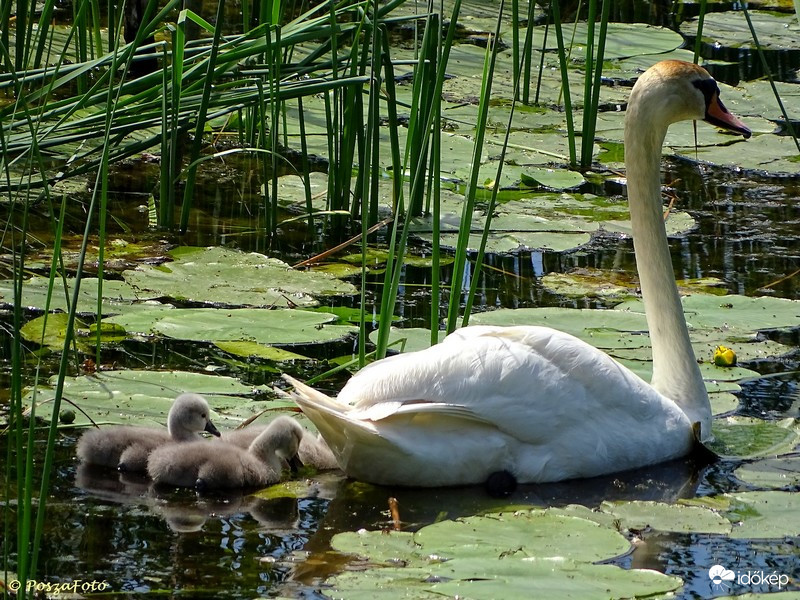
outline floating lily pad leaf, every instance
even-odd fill
[[[635,296],[638,283],[630,275],[626,273],[587,268],[576,268],[567,273],[549,273],[540,279],[544,287],[553,293],[568,297],[624,298]]]
[[[730,521],[713,510],[697,506],[688,506],[649,501],[632,501],[630,502],[603,502],[600,506],[600,511],[613,515],[620,523],[622,527],[631,530],[642,530],[648,528],[660,531],[665,531],[689,533],[703,533],[726,534],[731,531]]]
[[[703,28],[703,40],[719,49],[738,49],[742,48],[755,49],[752,34],[742,11],[732,11],[708,13],[705,17]],[[765,50],[800,50],[797,41],[800,37],[800,25],[795,15],[754,10],[749,11],[754,28],[757,32],[760,47]],[[680,27],[681,33],[690,36],[697,36],[698,18],[686,20]]]
[[[383,568],[357,572],[346,572],[333,578],[334,589],[329,592],[332,596],[351,599],[398,598],[429,599],[444,597],[482,599],[546,598],[556,600],[607,600],[611,598],[642,597],[666,593],[681,587],[681,579],[653,571],[636,569],[628,570],[611,565],[596,565],[564,559],[509,559],[503,560],[469,559],[448,561],[429,568]],[[430,581],[437,578],[444,582],[434,584]]]
[[[344,278],[362,274],[361,273],[361,266],[353,264],[338,262],[330,262],[332,263],[316,264],[311,266],[309,270],[315,273],[324,273],[337,278]]]
[[[790,457],[772,458],[762,459],[739,467],[734,473],[736,477],[754,486],[772,488],[796,487],[800,485],[800,457]]]
[[[549,194],[535,194],[519,200],[513,200],[497,205],[492,219],[487,252],[510,252],[523,248],[545,248],[556,251],[562,251],[578,247],[588,242],[592,234],[601,231],[630,233],[627,204],[619,200],[611,200],[588,195]],[[452,195],[443,204],[440,220],[441,244],[445,246],[455,246],[457,237],[453,232],[459,230],[463,198]],[[670,235],[694,228],[695,222],[688,214],[675,211],[667,221],[667,228]],[[470,249],[478,249],[486,218],[482,208],[474,212],[471,222]],[[420,237],[432,242],[432,221],[429,217],[414,219],[411,230]]]
[[[264,402],[253,401],[252,396],[258,390],[266,391],[266,387],[258,388],[245,385],[230,377],[178,371],[146,371],[121,370],[98,372],[94,374],[66,378],[63,395],[89,414],[95,422],[148,426],[165,426],[166,416],[175,398],[183,392],[194,392],[204,395],[215,412],[213,419],[218,428],[233,428],[268,406],[284,406],[287,402],[272,402],[268,405]],[[37,404],[53,399],[54,391],[40,386],[36,399]],[[46,404],[37,408],[36,417],[49,419],[50,407]],[[90,423],[80,411],[76,411],[75,425],[85,425]],[[50,379],[50,385],[56,385],[57,375]],[[27,394],[26,402],[32,402],[32,394]]]
[[[155,298],[156,296],[135,289],[126,282],[115,280],[106,280],[102,282],[103,293],[103,314],[113,314],[123,311],[147,310],[151,306],[134,303]],[[24,307],[41,310],[45,309],[50,279],[43,277],[32,277],[24,282],[23,287],[22,303]],[[78,301],[78,314],[95,314],[97,309],[98,283],[97,278],[82,278]],[[66,295],[61,279],[57,279],[54,283],[49,310],[58,310],[67,311]],[[9,280],[0,281],[0,303],[9,305],[13,303],[13,282]],[[75,283],[74,278],[68,278],[67,282],[69,297],[71,301]]]
[[[425,349],[430,346],[431,336],[431,330],[423,328],[396,328],[392,327],[389,334],[389,345],[391,350],[397,352],[411,352]],[[377,343],[377,331],[372,331],[369,336],[371,343]],[[445,331],[438,331],[438,340],[441,341],[445,338]]]
[[[669,52],[681,47],[684,43],[681,35],[667,28],[640,23],[609,23],[605,43],[604,60],[611,60],[641,55],[649,55]],[[585,21],[576,24],[574,40],[573,53],[577,56],[584,56],[588,29]],[[548,36],[548,50],[557,50],[555,36]],[[545,28],[540,26],[538,32],[543,37]],[[569,26],[570,37],[572,35],[572,26]]]
[[[308,357],[286,350],[253,342],[244,341],[238,342],[216,342],[215,345],[224,351],[237,356],[246,357],[252,357],[275,361],[300,360],[313,360]]]
[[[759,135],[748,140],[720,147],[709,148],[699,147],[696,154],[693,147],[678,147],[674,148],[675,153],[690,160],[695,160],[695,153],[700,160],[717,164],[734,165],[746,171],[754,171],[780,175],[786,174],[793,175],[797,173],[800,162],[797,151],[791,136]]]
[[[800,302],[786,299],[770,297],[748,297],[736,295],[729,295],[722,297],[705,294],[695,294],[682,298],[684,311],[692,328],[718,328],[729,332],[734,329],[742,335],[759,330],[786,328],[800,326]],[[616,310],[626,310],[643,311],[643,303],[639,300],[625,302],[616,306]]]
[[[315,295],[355,294],[358,290],[354,286],[323,273],[312,273],[294,270],[281,261],[256,253],[244,253],[219,247],[183,249],[172,253],[176,260],[158,267],[144,266],[123,272],[124,279],[138,290],[147,290],[149,294],[189,301],[230,305],[253,306],[266,306],[313,305],[317,303]]]
[[[564,190],[577,187],[583,184],[585,180],[581,173],[564,169],[553,169],[541,168],[528,170],[523,174],[522,183],[529,186],[541,185],[556,190]]]
[[[69,316],[65,313],[54,313],[40,316],[28,322],[20,328],[20,333],[25,340],[48,347],[55,350],[59,350],[63,349],[65,339],[68,327]],[[80,328],[86,328],[85,324],[76,319],[75,323],[75,327]]]
[[[433,561],[425,554],[420,544],[416,543],[412,533],[399,531],[373,531],[361,530],[357,532],[343,532],[335,535],[331,542],[332,548],[343,553],[356,555],[372,563],[401,564],[412,566],[428,564]]]
[[[306,206],[306,199],[304,179],[298,175],[289,174],[278,177],[278,203],[283,206],[296,205],[302,208],[305,213]],[[324,210],[327,208],[326,203],[326,194],[328,187],[328,179],[327,174],[320,172],[311,172],[308,174],[312,201],[312,207],[316,210]],[[304,109],[306,103],[304,98]]]
[[[608,75],[615,80],[627,80],[627,77],[639,75],[658,62],[665,60],[681,60],[687,62],[694,62],[694,52],[687,49],[679,48],[668,52],[648,54],[643,54],[619,60],[612,64],[610,69],[604,68],[604,77]],[[729,64],[724,61],[710,60],[707,59],[702,61],[701,65],[707,68],[714,65]]]
[[[432,592],[471,598],[498,597],[509,598],[538,596],[550,598],[618,598],[669,592],[681,586],[682,580],[651,571],[627,570],[611,565],[595,565],[590,562],[612,557],[628,550],[629,542],[618,532],[588,520],[548,510],[534,510],[469,517],[455,521],[444,521],[424,527],[414,534],[395,532],[387,534],[377,532],[337,534],[332,541],[332,546],[341,552],[353,553],[372,563],[408,565],[403,568],[382,568],[345,572],[332,579],[334,597],[391,597],[426,598]]]
[[[800,432],[793,419],[786,419],[779,421],[767,421],[753,418],[737,416],[733,416],[722,419],[715,419],[712,424],[713,441],[707,445],[719,455],[743,458],[750,458],[777,455],[791,451],[800,441]]]
[[[434,590],[452,597],[467,598],[478,600],[502,598],[546,598],[556,600],[606,600],[610,598],[622,598],[641,597],[665,593],[678,589],[683,583],[681,579],[650,570],[634,569],[629,570],[610,565],[596,565],[555,558],[506,561],[488,561],[474,560],[469,563],[458,561],[443,564],[436,570],[441,572],[443,577],[455,576],[453,580],[433,586]]]
[[[785,592],[765,593],[746,593],[741,595],[729,596],[716,596],[714,600],[800,600],[800,591],[783,591]]]
[[[739,492],[725,495],[730,501],[730,507],[726,515],[734,524],[730,537],[736,539],[750,538],[756,539],[792,537],[800,536],[800,494],[780,491],[752,491],[750,492]]]
[[[647,332],[647,325],[645,314],[632,310],[610,310],[568,309],[553,307],[541,308],[501,309],[475,314],[470,317],[471,324],[507,326],[522,325],[538,325],[551,327],[590,341],[593,331],[607,329],[618,331],[637,332]]]
[[[735,395],[727,391],[713,392],[709,391],[709,398],[711,405],[713,415],[719,415],[731,412],[737,409],[740,403],[739,398]]]
[[[166,256],[169,246],[165,239],[130,241],[119,238],[107,240],[104,250],[104,272],[120,272],[125,269],[133,268],[141,261],[145,260],[151,264]],[[76,269],[80,257],[83,235],[63,235],[62,240],[61,259],[66,269],[71,271]],[[48,247],[37,253],[26,258],[26,267],[32,269],[49,270],[52,260],[52,247]],[[86,250],[84,258],[84,264],[96,267],[99,258],[98,239],[92,238]],[[73,181],[69,179],[62,183]]]
[[[354,326],[328,324],[335,320],[335,315],[309,311],[286,309],[269,310],[248,308],[238,309],[176,309],[171,311],[154,313],[154,319],[148,323],[144,314],[134,315],[132,319],[125,315],[119,315],[103,320],[122,326],[129,332],[137,330],[142,333],[159,335],[176,339],[211,342],[240,341],[279,345],[318,343],[338,340],[356,331]]]
[[[760,117],[781,123],[786,122],[777,102],[772,87],[766,79],[741,83],[741,89],[744,97],[736,104],[736,114],[749,116]],[[790,117],[800,115],[800,87],[795,83],[788,83],[776,81],[774,83],[782,102]]]
[[[629,548],[628,540],[616,531],[602,527],[593,522],[579,518],[556,514],[540,510],[512,513],[500,513],[462,519],[442,521],[422,528],[415,535],[414,540],[428,553],[443,557],[501,558],[509,551],[519,557],[562,558],[588,562],[609,558],[626,552]]]

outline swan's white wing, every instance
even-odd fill
[[[689,423],[679,408],[609,356],[570,335],[542,327],[470,327],[457,331],[442,343],[424,351],[398,355],[372,364],[353,377],[335,400],[326,396],[320,401],[301,388],[298,403],[328,441],[348,475],[376,482],[439,485],[480,481],[493,471],[508,467],[523,481],[547,481],[588,476],[654,463],[680,455],[691,442]]]

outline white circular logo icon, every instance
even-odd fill
[[[733,581],[735,578],[735,573],[720,565],[714,565],[709,570],[708,575],[714,585],[724,585],[724,582]]]

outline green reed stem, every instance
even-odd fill
[[[574,168],[577,164],[577,157],[575,139],[575,131],[572,113],[571,98],[569,86],[569,80],[566,51],[561,24],[561,18],[558,0],[551,0],[550,6],[553,17],[553,21],[556,34],[562,86],[564,107],[567,129],[570,166]]]
[[[501,0],[494,34],[486,48],[480,98],[477,117],[470,176],[466,189],[453,267],[451,295],[449,301],[446,330],[449,335],[457,328],[463,287],[462,282],[468,260],[468,252],[479,174],[490,101],[494,70],[497,58],[499,37],[505,0]],[[499,181],[495,181],[495,186],[499,186]],[[468,319],[465,312],[464,318]]]
[[[213,41],[209,58],[207,64],[206,76],[203,82],[202,98],[197,115],[195,132],[190,157],[190,165],[187,171],[186,180],[181,210],[180,229],[183,233],[187,230],[189,216],[193,201],[196,173],[196,166],[192,166],[199,156],[202,147],[210,96],[214,81],[214,74],[216,59],[219,49],[224,18],[224,0],[219,0],[216,18],[216,26],[210,29],[213,34]],[[209,25],[189,11],[183,10],[179,18],[177,26],[185,28],[187,18],[200,25]]]
[[[402,270],[402,262],[409,231],[409,210],[407,213],[399,238],[397,236],[399,219],[395,219],[391,234],[389,258],[387,260],[383,294],[381,298],[381,315],[391,315],[396,301]],[[461,0],[455,0],[445,40],[442,46],[442,53],[437,63],[436,77],[433,82],[432,98],[440,98],[450,51],[454,40]],[[376,344],[376,356],[383,359],[387,350],[391,319],[383,318],[380,324]],[[421,153],[415,156],[417,164],[411,183],[410,197],[415,197],[424,186],[424,157]],[[432,110],[427,113],[423,131],[430,132],[436,112]],[[402,212],[402,196],[398,201],[397,214]],[[418,64],[415,80],[422,72]]]
[[[700,0],[700,8],[698,18],[696,37],[694,47],[693,63],[698,64],[701,53],[703,28],[705,15],[707,11],[707,0]]]

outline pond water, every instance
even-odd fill
[[[388,498],[397,498],[403,530],[413,531],[431,523],[509,506],[598,506],[602,501],[655,500],[668,502],[756,488],[733,475],[743,461],[725,458],[709,466],[689,459],[607,477],[556,484],[520,486],[508,499],[491,499],[482,488],[419,490],[379,487],[351,481],[336,473],[315,474],[272,496],[198,496],[191,492],[155,492],[144,479],[79,467],[75,459],[76,431],[64,429],[59,440],[38,577],[43,581],[103,582],[106,596],[133,597],[155,593],[186,598],[325,597],[327,576],[340,571],[354,559],[330,550],[330,539],[342,531],[393,529]],[[665,162],[664,182],[676,195],[676,206],[693,214],[698,227],[671,240],[673,264],[679,279],[716,277],[730,293],[800,299],[800,178],[769,177],[672,159]],[[333,245],[345,235],[321,226],[310,236],[302,223],[282,228],[279,237],[265,236],[257,183],[260,166],[234,156],[222,167],[206,171],[187,233],[178,236],[150,230],[142,207],[156,180],[157,168],[143,160],[114,169],[111,236],[152,246],[159,257],[170,245],[220,246],[264,253],[293,264]],[[609,562],[628,568],[646,568],[680,576],[685,585],[675,593],[678,599],[718,597],[727,593],[800,591],[800,540],[797,536],[765,540],[733,539],[726,535],[637,531],[635,550]],[[631,277],[635,271],[631,240],[607,234],[572,252],[540,251],[490,255],[483,270],[475,310],[556,306],[603,309],[615,303],[600,297],[570,298],[547,289],[541,277],[581,269],[610,269]],[[274,363],[236,360],[214,345],[162,340],[129,340],[105,351],[102,362],[115,368],[154,369],[176,368],[235,376],[248,385],[273,385],[280,375]],[[748,361],[743,366],[769,376],[742,385],[735,414],[771,420],[800,417],[800,343],[795,332],[771,332],[762,334],[792,347],[792,352],[780,358]],[[430,269],[408,266],[396,309],[403,327],[431,327]],[[328,370],[327,359],[351,353],[355,343],[351,339],[323,347],[305,346],[302,353],[319,360],[279,367],[304,378]],[[738,584],[732,590],[715,585],[707,575],[712,564],[749,572],[788,574],[790,583],[779,586],[759,580]],[[9,387],[10,317],[3,314],[1,389]],[[650,17],[657,23],[676,26],[667,3],[633,3],[638,19],[650,4],[656,7]],[[49,243],[48,214],[33,214],[32,229],[45,248]],[[382,276],[371,276],[367,291],[368,313],[381,302]],[[583,191],[603,195],[621,193],[617,184],[585,184]],[[324,381],[323,388],[334,392],[347,378],[343,374]],[[81,234],[81,219],[73,218],[67,236]],[[356,307],[359,299],[349,297],[326,302]],[[57,370],[56,358],[45,358],[44,373]],[[425,255],[429,248],[417,239],[412,252]],[[69,208],[78,217],[86,207],[75,201]],[[35,365],[28,364],[22,377],[33,380]],[[445,267],[442,282],[449,284],[452,271]],[[0,452],[5,457],[7,438],[2,436]],[[2,472],[0,481],[4,486],[9,472]],[[386,242],[382,231],[376,244]]]
[[[192,493],[153,493],[146,482],[107,471],[78,468],[74,456],[75,433],[66,430],[60,439],[41,563],[42,579],[108,582],[108,592],[128,597],[155,592],[184,597],[248,598],[258,596],[322,597],[325,576],[340,569],[349,559],[330,550],[328,543],[337,531],[391,528],[387,498],[397,497],[404,529],[412,530],[436,521],[509,505],[562,506],[573,503],[593,507],[605,500],[674,500],[749,488],[732,474],[741,461],[724,460],[707,467],[688,460],[586,481],[520,487],[508,500],[489,499],[483,489],[417,490],[383,488],[350,481],[332,472],[305,480],[303,491],[276,498],[197,496]],[[678,277],[719,277],[731,292],[750,294],[758,291],[796,299],[796,277],[790,277],[799,261],[796,194],[794,181],[738,179],[729,173],[668,160],[665,178],[684,205],[698,218],[699,228],[671,242]],[[721,593],[707,577],[708,565],[719,564],[759,571],[786,573],[796,577],[787,589],[800,590],[797,538],[764,541],[736,540],[714,534],[646,533],[634,552],[613,561],[623,567],[652,568],[685,579],[678,598],[712,597]],[[573,253],[538,252],[491,256],[483,277],[480,310],[548,305],[603,306],[600,300],[567,300],[543,289],[540,275],[583,267],[603,267],[631,273],[634,269],[631,242],[607,236]],[[118,367],[177,367],[200,371],[210,365],[254,385],[275,381],[276,374],[255,366],[226,368],[222,351],[196,344],[128,342],[105,356]],[[743,385],[738,413],[772,419],[799,416],[797,360],[792,354],[779,360],[760,361],[746,366],[775,376]],[[170,243],[259,248],[265,241],[255,234],[230,236],[231,231],[252,231],[253,219],[243,218],[241,205],[207,203],[197,210],[196,226],[184,237],[169,238]],[[424,269],[407,269],[407,291],[398,310],[409,326],[429,325],[429,290]],[[309,239],[285,237],[274,241],[272,250],[291,262],[309,253]],[[231,197],[236,192],[229,183],[206,188],[209,198]],[[754,592],[777,591],[761,583],[737,590]],[[131,207],[130,195],[122,195],[118,208]],[[368,298],[379,298],[379,285],[373,285]],[[796,344],[791,334],[782,334],[782,342]]]

